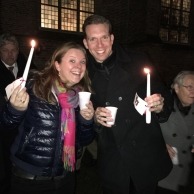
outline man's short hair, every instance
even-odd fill
[[[87,17],[83,24],[82,29],[84,33],[85,38],[86,36],[86,32],[85,34],[86,28],[87,26],[93,24],[107,24],[109,28],[109,33],[112,34],[112,25],[110,21],[106,18],[104,16],[98,15],[89,15],[91,16]]]
[[[13,34],[9,33],[5,33],[1,35],[0,38],[0,48],[10,42],[15,45],[16,45],[17,48],[19,48],[19,44],[16,38]]]

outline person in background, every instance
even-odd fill
[[[74,194],[75,182],[76,142],[80,145],[85,146],[93,140],[94,133],[93,128],[93,119],[94,111],[92,103],[87,104],[87,108],[80,110],[78,104],[78,91],[90,91],[90,81],[86,69],[86,50],[80,45],[73,42],[68,42],[61,45],[53,54],[51,59],[42,71],[35,71],[32,75],[26,86],[30,99],[27,110],[23,113],[25,118],[21,119],[16,117],[12,120],[7,121],[7,125],[13,122],[20,122],[18,134],[13,143],[11,150],[11,159],[13,167],[12,171],[11,194],[19,193],[22,194],[40,194],[44,193],[51,194],[64,194],[62,193]],[[18,99],[25,104],[26,98]]]
[[[10,98],[10,102],[6,112],[3,115],[3,106],[2,109],[0,111],[0,130],[2,130],[4,128],[8,129],[7,128],[9,127],[6,122],[10,120],[10,115],[11,117],[11,118],[16,116],[17,115],[23,115],[21,114],[27,107],[27,106],[29,99],[28,95],[25,88],[20,91],[20,87],[21,88],[19,85],[13,92],[13,93]],[[0,193],[4,193],[5,192],[5,188],[3,184],[6,175],[6,171],[4,162],[6,162],[3,159],[3,153],[2,146],[0,146],[0,183]],[[26,98],[26,103],[21,103],[18,99],[22,97]],[[17,126],[18,123],[16,122],[12,123],[11,122],[11,126]],[[0,144],[2,145],[1,138],[0,140]],[[7,189],[6,192],[7,193],[8,193]],[[4,106],[6,106],[5,104]],[[12,114],[13,113],[15,114]]]
[[[19,44],[17,38],[16,40],[16,36],[11,33],[5,33],[0,35],[0,109],[3,107],[7,100],[6,94],[5,90],[6,86],[13,82],[16,78],[22,77],[26,64],[26,60],[22,53],[19,50]],[[3,193],[7,194],[9,190],[10,184],[11,169],[10,154],[10,147],[17,133],[17,132],[16,128],[15,130],[0,130],[0,143],[1,141],[0,147],[1,153],[2,151],[1,157],[2,161],[0,164],[0,166],[3,165],[2,168],[3,168],[5,172],[3,176],[1,184],[1,193]],[[31,68],[35,68],[35,66],[31,64]],[[3,172],[2,170],[0,173]]]
[[[158,193],[164,194],[169,193],[178,193],[186,190],[189,182],[189,178],[191,170],[190,168],[193,161],[192,151],[192,147],[194,144],[194,71],[181,71],[174,79],[172,86],[172,91],[174,98],[174,109],[169,118],[167,122],[161,123],[161,127],[162,131],[166,144],[169,154],[172,159],[173,163],[174,163],[173,168],[169,175],[164,179],[159,182],[159,186]]]
[[[158,181],[168,175],[172,167],[172,163],[167,151],[160,127],[159,122],[166,122],[171,112],[172,105],[171,94],[162,83],[158,77],[157,73],[146,55],[139,52],[132,51],[117,44],[113,44],[114,38],[110,21],[104,17],[99,15],[92,15],[85,19],[83,26],[84,37],[83,42],[88,51],[88,70],[92,85],[93,93],[91,98],[95,109],[96,130],[98,134],[97,139],[98,149],[98,158],[97,162],[99,167],[99,172],[104,194],[154,194]],[[143,116],[135,109],[134,100],[137,104],[140,98],[146,101],[148,107],[151,112],[151,123],[146,125],[145,113]],[[151,96],[146,97],[146,75],[144,72],[144,67],[150,68],[151,74]],[[118,107],[115,124],[111,126],[105,122],[111,121],[111,115],[106,106],[113,106]],[[136,98],[138,94],[139,98]]]
[[[19,44],[17,38],[16,40],[16,36],[10,33],[3,33],[5,34],[1,34],[0,39],[0,93],[6,97],[5,89],[7,85],[8,85],[14,81],[16,79],[22,77],[26,64],[26,59],[19,49]],[[34,64],[32,63],[30,68],[33,69],[35,69],[36,68]]]

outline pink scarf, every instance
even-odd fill
[[[58,83],[58,81],[56,81],[54,87],[54,89],[57,95],[59,103],[60,104],[62,108],[61,117],[61,129],[63,133],[62,139],[64,140],[63,151],[63,155],[64,169],[68,170],[69,171],[74,171],[75,169],[75,135],[76,125],[75,118],[75,114],[74,107],[75,109],[78,105],[78,89],[76,88],[67,92],[65,92],[66,90],[63,85],[63,84]]]

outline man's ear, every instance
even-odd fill
[[[84,37],[83,42],[83,43],[86,49],[88,49],[88,45],[86,39]]]
[[[114,41],[114,36],[115,35],[111,34],[111,38],[112,44]]]

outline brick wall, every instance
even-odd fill
[[[134,49],[143,51],[149,54],[165,82],[170,83],[172,79],[180,70],[189,69],[194,70],[194,52],[193,48],[194,44],[194,3],[192,3],[192,8],[190,21],[191,25],[190,32],[190,36],[191,46],[181,46],[164,44],[159,40],[158,32],[160,25],[160,0],[98,0],[95,2],[96,8],[95,12],[103,15],[110,19],[112,23],[115,36],[115,41],[125,44]],[[82,42],[82,36],[80,35],[68,33],[55,33],[52,31],[44,31],[40,29],[40,1],[34,0],[19,0],[15,1],[11,0],[0,0],[0,33],[8,31],[14,33],[18,37],[20,44],[20,49],[27,57],[30,50],[30,40],[33,38],[37,40],[38,44],[34,54],[33,60],[36,65],[41,68],[49,58],[56,47],[64,41],[74,40],[78,42]]]
[[[80,35],[74,35],[67,33],[55,33],[51,30],[52,31],[45,31],[40,29],[40,0],[19,0],[15,1],[11,0],[0,0],[0,32],[2,33],[7,32],[11,32],[15,34],[20,44],[20,50],[27,58],[30,51],[30,43],[32,39],[35,39],[37,43],[33,57],[33,61],[38,68],[42,68],[47,60],[50,58],[53,52],[56,48],[59,45],[63,42],[71,40],[74,41],[81,42]]]
[[[113,23],[114,28],[114,32],[117,41],[125,44],[134,49],[146,52],[152,59],[153,63],[157,68],[163,80],[169,85],[178,72],[182,70],[194,70],[194,48],[193,50],[194,42],[194,3],[192,3],[191,16],[190,21],[191,25],[190,32],[190,37],[191,45],[188,46],[180,45],[163,44],[160,39],[158,34],[160,26],[160,0],[117,0],[113,1],[103,0],[99,0],[97,4],[98,13],[110,18]]]

